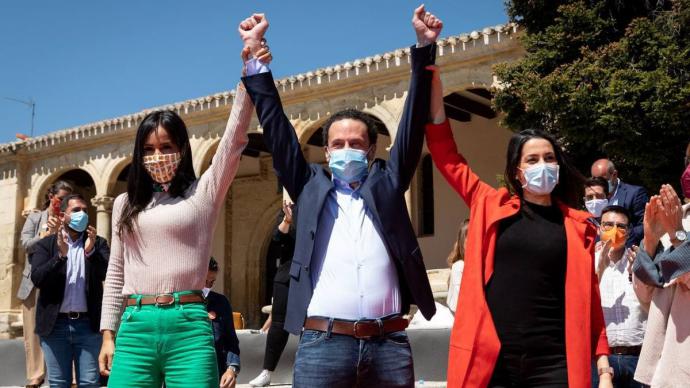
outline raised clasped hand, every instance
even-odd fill
[[[422,3],[414,12],[412,19],[412,23],[416,33],[418,43],[422,46],[430,44],[436,41],[438,38],[442,29],[443,25],[442,21],[434,15],[426,11],[424,6]]]
[[[265,33],[269,25],[268,21],[264,14],[260,13],[257,13],[243,20],[239,25],[238,30],[245,47],[249,47],[250,52],[256,57],[259,57],[258,52],[262,46],[261,42],[262,42]]]

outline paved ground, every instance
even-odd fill
[[[418,387],[445,387],[447,360],[447,352],[450,333],[449,329],[419,329],[417,330],[408,330],[414,357],[416,379],[423,380],[423,384],[417,384]],[[21,386],[24,384],[25,370],[23,345],[21,340],[0,340],[0,388]],[[265,345],[266,336],[241,330],[238,334],[241,346],[242,371],[239,377],[239,387],[248,387],[247,383],[260,373]],[[273,387],[289,387],[291,382],[292,370],[297,343],[297,337],[292,335],[273,377]]]

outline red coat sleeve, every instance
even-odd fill
[[[592,264],[591,269],[591,313],[592,347],[594,356],[608,355],[610,352],[606,331],[606,325],[604,319],[600,296],[599,283],[594,266]],[[591,251],[591,255],[594,256],[594,244],[592,244]]]
[[[427,145],[429,149],[433,160],[436,166],[447,181],[459,194],[470,208],[472,203],[479,197],[495,191],[493,187],[480,180],[478,176],[470,169],[465,158],[458,152],[448,120],[440,124],[435,124],[429,123],[426,127],[426,135]]]

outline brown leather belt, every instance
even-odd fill
[[[155,295],[142,297],[140,300],[140,305],[146,305],[167,306],[175,304],[175,298],[173,294],[169,293]],[[205,301],[204,297],[201,294],[194,293],[188,294],[179,295],[179,304],[198,303],[204,303]],[[127,300],[126,306],[132,306],[137,305],[137,298],[130,297]]]
[[[362,320],[354,321],[334,319],[332,325],[330,332],[337,334],[350,336],[359,339],[366,339],[376,337],[380,337],[393,332],[402,331],[406,329],[409,323],[407,319],[399,316],[382,320]],[[324,332],[328,332],[330,319],[324,318],[311,317],[306,319],[304,327],[305,330],[312,330]]]
[[[637,345],[639,346],[618,346],[610,347],[610,351],[611,355],[624,355],[639,356],[641,351],[642,345]]]

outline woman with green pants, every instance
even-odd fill
[[[187,387],[218,388],[219,382],[212,332],[201,291],[205,284],[213,232],[219,212],[239,165],[241,154],[248,141],[247,130],[254,107],[239,83],[227,125],[210,167],[198,180],[193,169],[191,149],[185,124],[174,111],[157,111],[146,116],[138,127],[126,192],[116,198],[113,209],[113,230],[110,261],[105,283],[101,324],[103,343],[99,359],[101,373],[110,376],[109,387],[160,388],[163,382],[169,388]],[[266,46],[255,52],[253,62],[268,63],[272,58]],[[245,47],[241,55],[246,63],[250,50]],[[267,23],[258,23],[255,27],[265,30]]]

